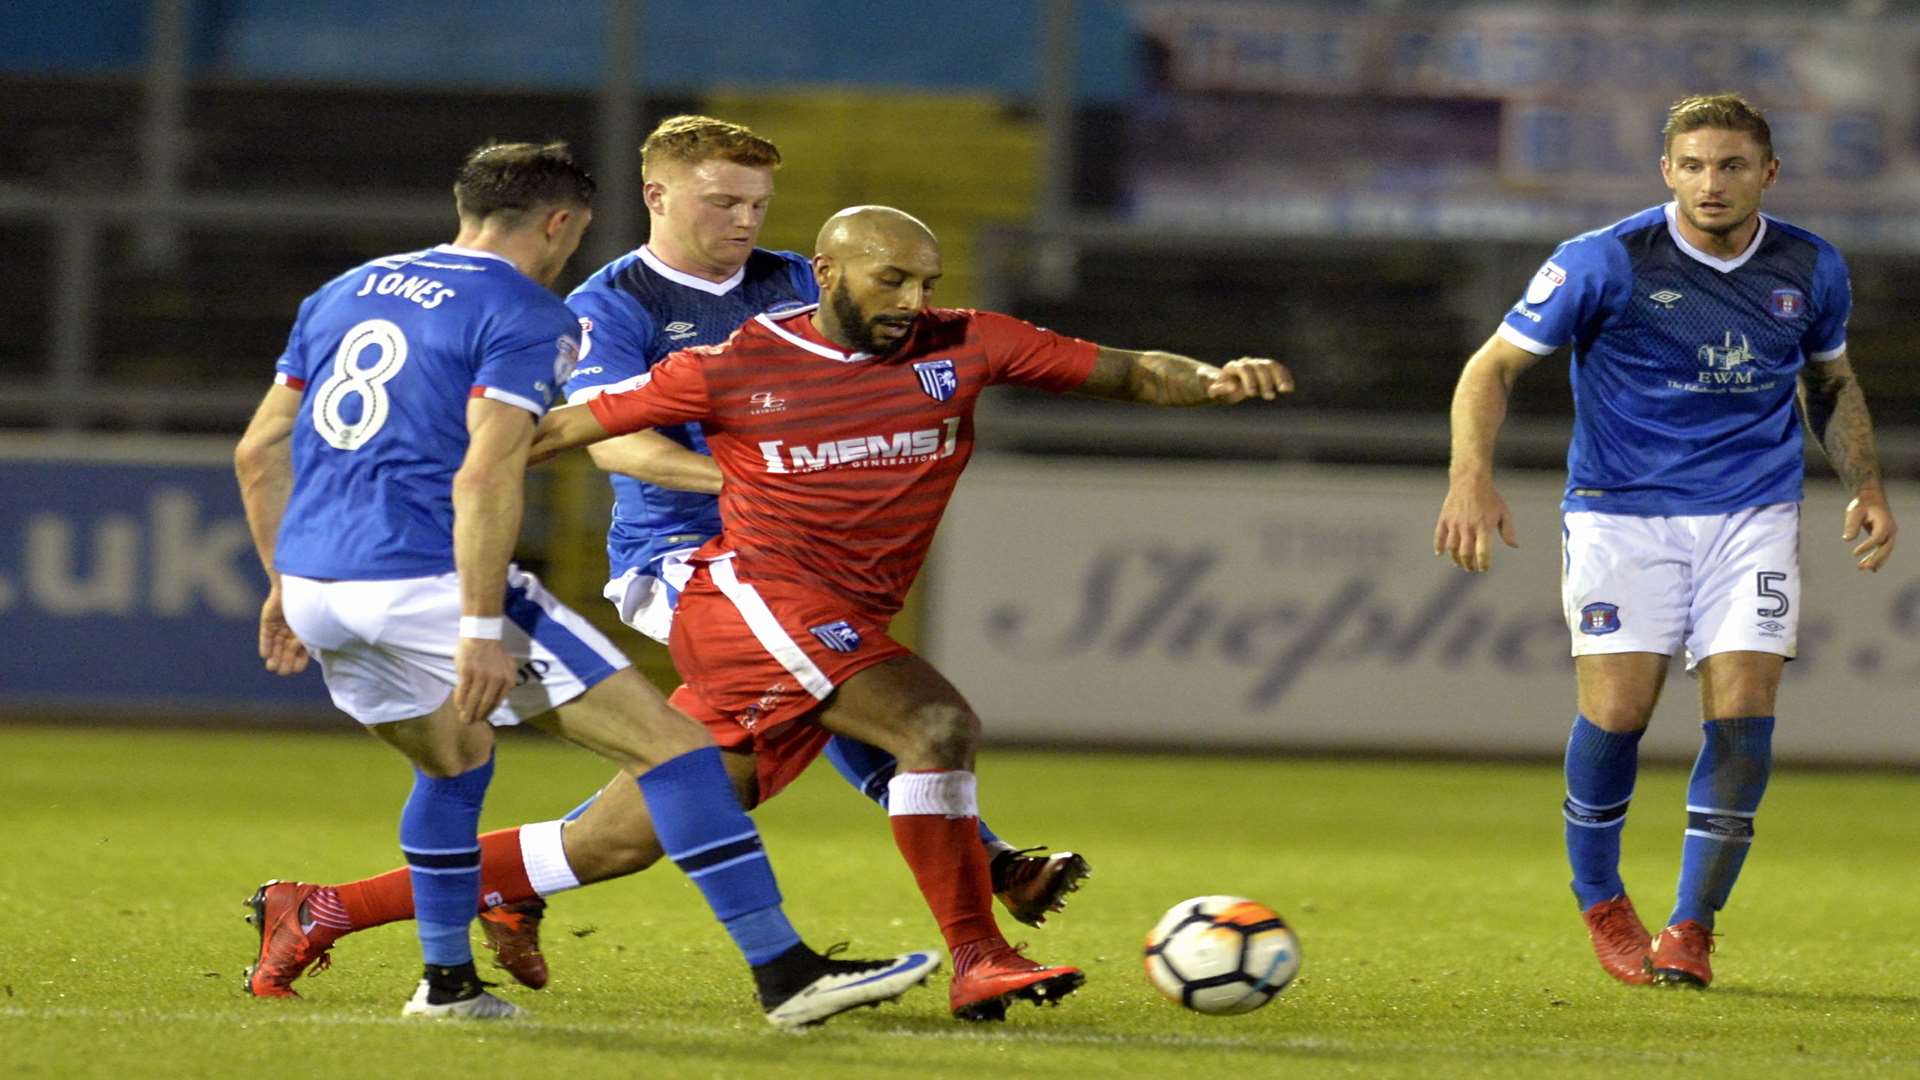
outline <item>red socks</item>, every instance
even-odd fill
[[[963,770],[901,772],[889,783],[888,804],[891,824],[898,845],[951,950],[985,939],[1002,940],[991,910],[993,901],[989,861],[979,839],[974,774]]]
[[[333,887],[339,902],[356,931],[392,922],[413,919],[414,913],[410,872],[405,866],[371,877]],[[537,895],[528,880],[520,848],[519,827],[486,833],[479,837],[482,851],[480,908],[526,900]]]

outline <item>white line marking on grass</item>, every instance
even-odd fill
[[[949,1030],[927,1030],[899,1027],[877,1029],[842,1026],[835,1033],[870,1037],[968,1042],[1014,1042],[1062,1045],[1121,1046],[1132,1045],[1258,1051],[1281,1049],[1352,1051],[1360,1049],[1351,1043],[1309,1037],[1267,1038],[1166,1034],[1130,1034],[1099,1032],[956,1028]],[[107,1020],[326,1026],[377,1026],[428,1027],[420,1019],[339,1012],[304,1012],[242,1008],[230,1010],[170,1010],[73,1006],[38,1008],[0,1007],[0,1020]],[[698,1024],[660,1020],[631,1024],[548,1020],[533,1013],[480,1028],[602,1035],[631,1035],[648,1028],[691,1037],[737,1037],[743,1030],[764,1031],[768,1036],[787,1037],[787,1033],[755,1024]]]

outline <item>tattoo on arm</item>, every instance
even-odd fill
[[[1176,406],[1209,404],[1207,388],[1219,374],[1218,369],[1183,356],[1162,352],[1138,352],[1101,346],[1092,372],[1076,392],[1092,396],[1155,405]]]
[[[1830,362],[1808,362],[1801,375],[1801,403],[1806,423],[1848,492],[1859,492],[1863,487],[1879,485],[1881,476],[1869,413],[1864,397],[1845,353]]]

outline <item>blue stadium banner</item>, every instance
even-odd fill
[[[233,473],[230,442],[91,439],[0,441],[0,614],[6,627],[7,648],[0,650],[0,712],[22,713],[37,709],[108,711],[117,716],[144,709],[175,714],[252,712],[308,716],[331,709],[316,665],[298,677],[280,678],[265,672],[256,653],[257,619],[267,582],[252,548]]]

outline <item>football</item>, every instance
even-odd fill
[[[1297,937],[1278,913],[1263,904],[1240,897],[1214,895],[1187,899],[1169,909],[1147,936],[1143,957],[1148,980],[1171,1001],[1206,1015],[1229,1015],[1249,1012],[1271,1001],[1297,976],[1302,959]]]

